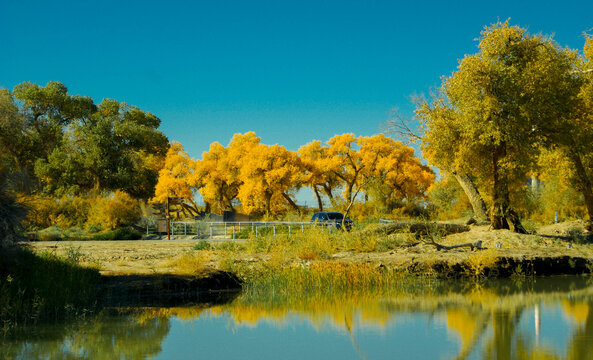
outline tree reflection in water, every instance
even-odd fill
[[[50,325],[41,325],[34,328],[23,329],[12,336],[12,341],[4,343],[0,352],[0,357],[7,359],[19,358],[27,359],[143,359],[156,356],[161,350],[161,343],[166,337],[170,329],[169,319],[165,317],[140,318],[136,314],[117,311],[104,311],[91,319],[78,321],[66,327],[60,324]]]
[[[312,325],[312,331],[329,330],[347,335],[352,343],[352,349],[361,359],[371,358],[367,343],[361,339],[369,328],[381,329],[383,333],[399,325],[398,318],[413,316],[417,321],[436,321],[447,329],[449,340],[458,341],[459,346],[452,359],[478,358],[483,359],[588,359],[593,352],[593,290],[587,278],[550,279],[526,280],[521,282],[497,281],[476,283],[456,281],[438,282],[426,287],[413,286],[394,289],[373,289],[327,294],[321,291],[291,293],[273,292],[267,293],[246,291],[234,300],[213,305],[168,308],[160,307],[106,310],[89,320],[76,322],[67,326],[39,326],[13,335],[1,345],[0,358],[13,358],[140,359],[158,356],[171,327],[170,318],[174,317],[180,321],[198,321],[211,318],[230,319],[233,326],[228,330],[231,334],[239,327],[256,328],[263,323],[272,325],[280,331],[297,319]],[[562,311],[569,336],[558,348],[538,339],[538,311],[545,317],[550,308]],[[543,321],[542,330],[552,325]],[[386,338],[390,344],[400,339]],[[431,339],[421,339],[421,344]],[[232,337],[226,340],[232,345]],[[418,334],[419,339],[426,334]]]

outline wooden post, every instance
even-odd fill
[[[169,209],[170,211],[169,204],[169,197],[167,197],[166,208],[166,212],[167,230],[167,237],[169,241],[170,239],[170,214]]]

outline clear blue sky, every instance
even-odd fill
[[[440,77],[453,72],[460,57],[476,51],[476,39],[484,25],[510,18],[512,23],[528,28],[531,33],[555,34],[555,39],[563,46],[582,49],[584,31],[593,32],[593,2],[587,1],[433,1],[429,2],[361,1],[168,1],[3,1],[0,10],[0,87],[11,88],[25,80],[45,85],[50,80],[62,81],[73,94],[89,95],[99,102],[106,97],[123,101],[154,113],[162,119],[161,129],[171,140],[181,142],[192,157],[199,158],[213,140],[226,145],[235,132],[255,131],[268,144],[278,143],[292,150],[315,139],[326,140],[335,134],[350,132],[360,135],[376,134],[395,106],[409,115],[412,109],[408,99],[412,93],[426,93],[440,82]]]

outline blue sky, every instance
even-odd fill
[[[255,131],[266,144],[282,144],[292,151],[315,139],[326,140],[336,134],[352,132],[358,135],[371,135],[379,132],[380,125],[389,118],[390,110],[397,107],[407,116],[413,111],[408,97],[415,93],[425,93],[440,83],[440,77],[454,71],[459,57],[476,51],[476,39],[484,25],[510,18],[512,23],[527,28],[533,33],[555,34],[556,41],[564,46],[582,49],[584,31],[593,32],[593,2],[583,1],[466,1],[397,2],[393,1],[160,1],[3,1],[0,11],[0,87],[11,88],[25,80],[45,85],[50,80],[62,81],[73,94],[89,95],[99,102],[104,98],[115,98],[154,113],[162,119],[161,128],[170,140],[181,142],[192,157],[199,158],[214,140],[226,145],[235,132]]]

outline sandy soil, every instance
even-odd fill
[[[194,239],[169,240],[113,241],[82,241],[34,242],[26,243],[36,252],[47,251],[63,256],[77,256],[85,264],[98,267],[103,275],[118,274],[154,274],[179,272],[172,260],[177,258],[192,248],[199,241]],[[593,245],[581,245],[574,242],[576,235],[581,234],[584,223],[579,221],[542,227],[538,234],[526,235],[516,234],[506,230],[491,231],[488,226],[472,226],[469,232],[454,234],[437,240],[440,244],[451,245],[481,240],[483,245],[497,257],[508,257],[520,259],[530,259],[536,257],[548,257],[567,256],[593,259]],[[440,262],[446,262],[452,264],[462,262],[478,253],[467,248],[461,248],[445,251],[439,251],[432,245],[422,243],[412,247],[404,247],[389,251],[366,253],[342,252],[333,254],[332,258],[337,261],[365,263],[406,268],[413,264],[422,264]],[[217,262],[222,256],[217,251],[209,252],[210,258],[204,263],[208,268],[217,269]],[[270,256],[263,254],[254,254],[243,252],[244,260],[249,262],[269,260]]]
[[[27,243],[35,252],[47,251],[62,256],[67,256],[78,253],[83,264],[98,267],[103,275],[116,274],[140,274],[169,273],[174,271],[169,264],[172,259],[177,257],[196,244],[197,240],[142,240],[138,241],[70,241],[48,242],[33,242]]]

